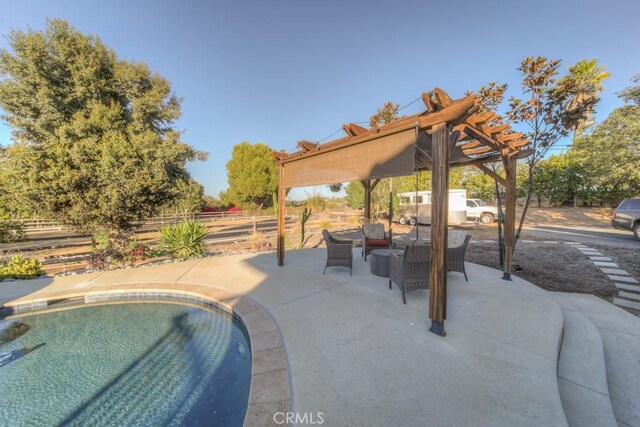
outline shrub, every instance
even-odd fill
[[[132,237],[132,233],[121,231],[114,234],[110,239],[109,243],[111,248],[113,260],[124,266],[129,263],[134,263],[146,259],[150,248],[146,245],[140,243],[136,237]]]
[[[99,271],[108,270],[110,263],[110,254],[108,249],[95,249],[87,258],[87,265],[90,269]]]
[[[326,208],[327,203],[327,199],[321,195],[314,195],[312,196],[308,196],[307,200],[306,201],[306,206],[316,211],[324,211]]]
[[[144,244],[136,242],[134,246],[127,252],[127,260],[134,263],[147,259],[152,257],[153,253],[150,247]]]
[[[7,278],[22,279],[32,278],[43,274],[42,263],[35,259],[25,258],[20,255],[15,255],[10,257],[0,258],[0,281]]]
[[[203,255],[206,249],[204,239],[207,233],[207,228],[197,221],[193,220],[185,220],[180,223],[172,225],[167,225],[160,228],[159,233],[160,233],[159,242],[160,249],[167,253],[173,254],[177,258],[182,260],[194,257],[199,257]]]
[[[0,243],[5,243],[22,240],[26,237],[22,224],[20,222],[12,221],[7,216],[0,215]]]
[[[332,227],[333,229],[333,223],[332,221],[328,219],[323,219],[319,224],[319,228],[321,229],[325,229],[330,230]]]
[[[92,252],[88,257],[88,267],[95,270],[107,270],[112,262],[124,266],[130,263],[134,263],[148,258],[152,255],[151,250],[148,246],[141,243],[129,232],[119,231],[110,234],[103,232],[99,232],[93,235],[94,246]]]
[[[354,225],[361,225],[362,223],[362,217],[353,215],[355,216],[349,216],[347,223]]]

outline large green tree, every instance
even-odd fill
[[[204,187],[193,179],[177,182],[177,197],[168,204],[163,206],[162,210],[164,213],[177,215],[188,215],[200,212],[207,203],[204,194]]]
[[[28,201],[25,197],[25,183],[21,178],[27,172],[26,170],[20,171],[12,158],[14,154],[14,147],[11,146],[7,148],[0,146],[0,220],[5,219],[15,219],[28,217],[31,213]]]
[[[477,198],[487,200],[495,197],[495,187],[493,179],[484,173],[467,169],[464,175],[462,187],[466,189],[468,198]]]
[[[633,106],[640,107],[640,85],[634,85],[636,86],[631,86],[625,89],[617,95],[621,98],[627,103]],[[634,83],[640,83],[640,74],[637,74],[630,80]]]
[[[224,194],[225,202],[247,209],[261,209],[269,206],[272,202],[272,195],[276,192],[278,184],[278,169],[274,161],[271,148],[261,143],[252,144],[247,142],[243,142],[233,146],[232,157],[226,164],[229,187]]]
[[[583,187],[584,179],[583,167],[571,152],[561,154],[553,155],[541,161],[534,175],[534,181],[535,193],[538,198],[546,197],[552,205],[559,205],[567,201],[573,200],[575,196],[579,194]]]
[[[12,31],[8,38],[12,50],[0,50],[0,106],[4,112],[3,118],[12,129],[13,144],[8,151],[10,161],[15,169],[24,172],[19,178],[34,212],[82,230],[91,230],[104,227],[114,230],[129,229],[175,199],[179,193],[179,183],[191,180],[185,163],[205,156],[180,140],[181,133],[172,126],[181,113],[180,102],[172,93],[171,85],[165,78],[151,72],[147,64],[118,59],[115,52],[103,44],[98,37],[81,33],[63,20],[50,20],[43,31]]]
[[[586,178],[590,186],[593,198],[599,198],[607,204],[615,203],[623,198],[640,195],[640,104],[640,86],[633,86],[622,92],[621,97],[630,104],[616,109],[601,123],[597,125],[591,135],[578,138],[574,146],[576,156],[581,160]]]

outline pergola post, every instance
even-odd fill
[[[445,123],[434,125],[432,136],[432,166],[431,181],[432,185],[431,216],[431,261],[430,266],[429,317],[431,321],[430,331],[441,336],[445,336],[444,323],[446,316],[447,286],[447,255],[448,233],[447,229],[449,164],[450,155],[449,130]]]
[[[380,181],[380,179],[376,179],[372,181],[368,179],[366,180],[362,180],[361,182],[364,188],[364,223],[367,224],[371,222],[371,192],[373,191]]]
[[[277,215],[278,213],[277,222],[277,257],[279,266],[284,266],[285,248],[285,208],[286,190],[284,187],[284,166],[280,164],[279,173],[279,178],[277,200],[278,206]]]
[[[516,174],[517,160],[507,155],[504,158],[503,162],[505,170],[505,211],[504,234],[504,246],[505,252],[504,256],[503,275],[503,280],[511,280],[512,261],[515,244],[515,228],[516,206]]]
[[[361,182],[364,188],[364,223],[366,224],[370,223],[371,217],[371,197],[370,199],[371,191],[370,189],[371,185],[371,181],[367,179],[362,181]]]

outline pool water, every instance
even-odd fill
[[[206,425],[239,426],[243,423],[247,406],[251,376],[251,361],[250,348],[241,325],[229,315],[177,304],[139,303],[85,307],[0,321],[0,425],[7,425],[154,425]]]

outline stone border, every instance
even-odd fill
[[[244,326],[249,339],[252,358],[252,374],[248,404],[244,422],[244,426],[265,425],[274,425],[273,415],[277,412],[289,412],[292,407],[292,397],[289,365],[283,341],[279,328],[270,314],[264,307],[248,297],[231,293],[222,289],[200,285],[168,284],[149,284],[108,286],[91,288],[84,292],[77,290],[36,295],[32,298],[24,297],[14,302],[7,302],[0,313],[8,318],[47,310],[81,308],[82,303],[72,306],[55,306],[62,300],[83,298],[84,305],[98,305],[115,302],[138,302],[149,301],[186,303],[208,309],[218,309],[238,319]]]

